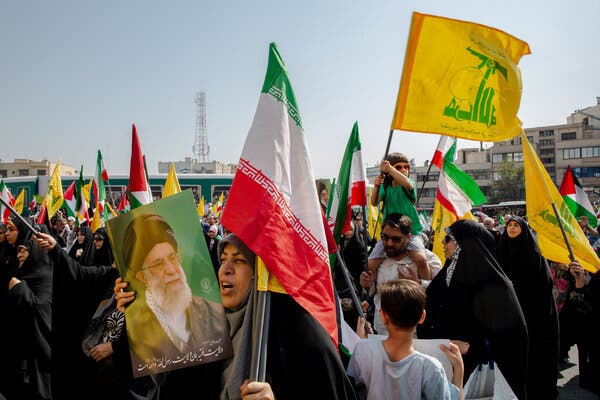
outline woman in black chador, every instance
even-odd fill
[[[3,253],[0,268],[0,314],[2,318],[2,327],[0,331],[0,341],[3,345],[0,358],[0,393],[8,399],[51,399],[51,363],[52,283],[53,271],[52,264],[46,252],[36,245],[31,238],[31,234],[23,221],[16,218],[8,221],[6,239],[7,243]],[[33,221],[29,220],[29,224],[33,225]]]
[[[501,270],[494,255],[494,237],[480,224],[471,220],[459,220],[446,229],[447,235],[443,238],[446,261],[444,266],[431,282],[427,289],[426,319],[418,329],[418,338],[448,338],[457,342],[463,353],[466,378],[478,364],[487,362],[490,352],[514,392],[520,400],[527,399],[525,388],[527,368],[527,332],[523,315],[516,294],[506,276]],[[489,351],[486,345],[486,339],[489,344]]]
[[[556,386],[558,367],[558,324],[557,313],[552,291],[553,284],[546,260],[542,257],[536,240],[527,224],[521,217],[514,216],[506,221],[506,228],[499,242],[497,254],[500,265],[513,286],[524,314],[529,336],[527,391],[530,398],[555,399],[558,395]]]

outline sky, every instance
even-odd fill
[[[131,124],[135,122],[151,174],[157,172],[158,161],[176,161],[191,156],[195,130],[195,91],[207,92],[207,129],[211,160],[236,163],[253,118],[266,71],[269,42],[276,42],[287,68],[300,110],[315,176],[327,179],[336,176],[352,124],[358,120],[365,164],[372,166],[383,156],[396,100],[412,11],[472,21],[501,29],[529,43],[532,53],[521,59],[523,91],[519,116],[525,128],[561,124],[576,109],[595,105],[600,92],[600,23],[600,0],[508,0],[501,2],[421,0],[379,1],[304,0],[299,2],[273,1],[99,1],[25,0],[0,3],[0,77],[0,160],[11,162],[13,158],[48,159],[77,167],[83,163],[86,174],[93,173],[97,149],[101,149],[109,174],[128,174],[131,145]],[[439,136],[396,131],[390,148],[413,157],[418,165],[431,158]],[[459,148],[479,146],[476,142],[460,141]]]

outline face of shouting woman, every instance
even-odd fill
[[[243,256],[235,246],[231,244],[227,244],[221,255],[221,265],[218,272],[218,276],[223,307],[234,310],[239,309],[243,303],[252,282],[254,275],[254,267],[250,266]]]

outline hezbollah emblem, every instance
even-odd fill
[[[507,80],[507,69],[498,62],[468,47],[467,51],[480,60],[480,64],[475,67],[469,67],[458,70],[450,80],[449,84],[451,93],[453,97],[448,105],[444,108],[443,115],[454,118],[458,121],[472,121],[484,124],[488,127],[492,125],[496,125],[496,117],[494,116],[496,108],[492,103],[496,91],[488,82],[489,77],[497,71]]]

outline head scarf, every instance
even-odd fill
[[[254,284],[251,284],[245,299],[240,307],[236,310],[230,310],[226,309],[226,315],[229,325],[229,331],[232,342],[234,357],[225,367],[223,374],[224,387],[221,396],[221,400],[239,399],[239,389],[245,379],[249,376],[250,370],[250,365],[251,349],[254,290]],[[234,234],[229,234],[218,243],[218,249],[219,261],[226,246],[231,245],[237,249],[249,265],[254,268],[256,255]]]
[[[145,258],[155,245],[165,242],[171,244],[176,252],[178,247],[173,230],[164,218],[155,214],[143,214],[134,218],[130,223],[125,231],[122,250],[125,263],[129,272],[134,273],[142,267]]]
[[[82,265],[86,266],[91,265],[87,262],[90,261],[88,256],[91,252],[91,249],[93,245],[92,238],[92,233],[91,229],[87,226],[80,225],[79,228],[79,233],[84,237],[84,241],[80,244],[78,240],[75,241],[68,254],[70,257],[76,260]],[[76,256],[78,249],[82,251],[79,257]]]
[[[98,236],[103,238],[102,245],[98,250],[92,245],[91,258],[90,265],[101,266],[108,266],[112,265],[114,259],[111,248],[106,229],[103,226],[94,232],[93,236]]]
[[[527,334],[523,314],[516,295],[510,283],[500,268],[494,254],[494,238],[481,224],[471,220],[458,220],[449,227],[449,233],[461,249],[456,258],[446,260],[445,266],[434,278],[427,289],[427,317],[419,332],[420,337],[428,338],[445,337],[470,342],[470,349],[465,358],[465,370],[467,374],[476,365],[489,359],[488,351],[484,343],[484,338],[489,341],[493,355],[512,388],[518,396],[523,395],[526,370]],[[448,286],[446,279],[449,265],[455,266]]]

